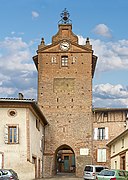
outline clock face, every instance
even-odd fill
[[[66,51],[69,49],[69,43],[67,42],[62,42],[60,45],[61,50]]]

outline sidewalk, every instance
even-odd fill
[[[76,175],[69,173],[63,173],[65,174],[61,173],[59,175],[58,173],[55,177],[49,178],[43,178],[39,180],[63,180],[61,179],[68,180],[83,180],[83,178],[79,178],[74,176]]]

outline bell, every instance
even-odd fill
[[[63,19],[65,21],[67,21],[68,17],[66,16],[64,16]]]

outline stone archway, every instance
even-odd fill
[[[55,156],[56,174],[57,173],[75,173],[75,154],[72,148],[69,146],[65,144],[63,145],[62,145],[56,149]]]

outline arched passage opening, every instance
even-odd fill
[[[75,173],[75,154],[72,148],[69,146],[65,144],[57,148],[55,155],[56,155],[56,173]]]

